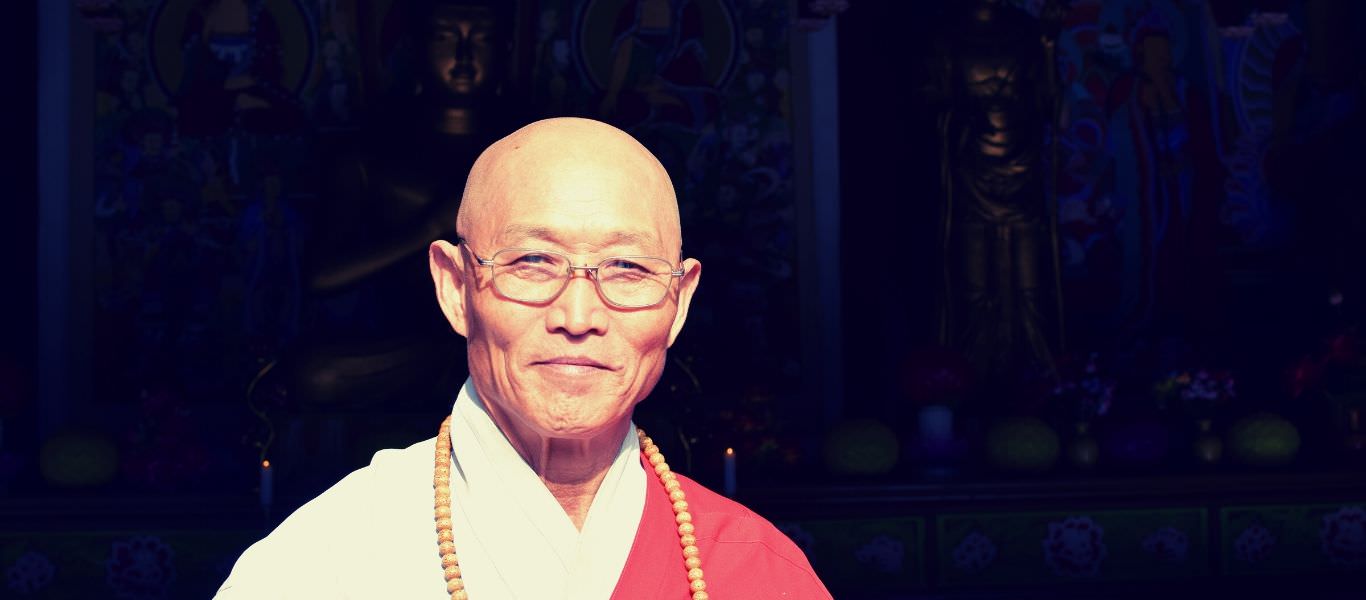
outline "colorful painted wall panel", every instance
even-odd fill
[[[925,527],[923,518],[913,517],[879,519],[836,519],[780,522],[775,524],[801,548],[824,580],[866,592],[903,590],[925,585]]]
[[[1220,511],[1222,556],[1222,571],[1231,575],[1266,575],[1314,572],[1366,572],[1366,503],[1341,504],[1226,507]]]
[[[936,518],[939,564],[936,573],[938,584],[945,587],[977,585],[1014,585],[1090,581],[1146,581],[1192,577],[1209,573],[1206,512],[1197,508],[1175,508],[1169,509],[1015,513],[953,514]]]
[[[82,533],[44,533],[37,535],[9,532],[0,535],[0,567],[5,578],[0,596],[38,600],[53,600],[93,596],[120,598],[209,598],[226,577],[239,554],[259,537],[263,532],[217,531],[111,531]]]

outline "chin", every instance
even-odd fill
[[[570,394],[559,391],[541,397],[544,404],[534,407],[536,418],[535,426],[546,436],[565,439],[584,439],[596,437],[617,426],[630,417],[630,410],[619,410],[615,394],[592,393],[584,395]]]

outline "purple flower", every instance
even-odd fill
[[[1163,527],[1153,532],[1144,538],[1142,545],[1143,549],[1163,562],[1176,563],[1184,562],[1188,556],[1189,538],[1185,533],[1173,527]]]
[[[965,536],[953,550],[952,555],[954,565],[958,570],[966,572],[978,572],[989,566],[995,559],[997,550],[991,539],[979,532],[972,532]]]
[[[50,584],[54,577],[55,567],[49,559],[41,553],[30,551],[20,556],[5,572],[6,585],[9,590],[21,595],[26,595],[36,593]]]
[[[1321,547],[1324,554],[1334,565],[1355,567],[1366,565],[1366,511],[1360,506],[1344,506],[1338,510],[1324,516],[1320,531]]]
[[[1277,542],[1276,537],[1264,526],[1260,524],[1253,524],[1244,529],[1234,540],[1234,549],[1235,555],[1239,560],[1252,564],[1261,562],[1269,558]]]
[[[175,576],[172,547],[155,536],[138,536],[113,543],[110,557],[106,562],[106,582],[118,598],[139,599],[137,600],[165,598]]]
[[[859,548],[855,553],[855,558],[859,563],[868,564],[877,570],[884,573],[897,573],[903,570],[905,551],[904,543],[885,535],[879,535]]]
[[[1042,542],[1046,562],[1056,575],[1067,577],[1093,577],[1098,574],[1102,563],[1108,554],[1103,538],[1103,530],[1091,517],[1069,517],[1059,522],[1053,522],[1048,525],[1048,535]]]

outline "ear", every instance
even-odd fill
[[[471,274],[466,269],[460,248],[444,240],[438,240],[429,245],[429,263],[438,302],[443,313],[455,332],[462,336],[468,337],[468,325],[465,298],[466,285],[470,283],[466,278]]]
[[[700,261],[691,258],[684,260],[682,267],[685,273],[681,278],[678,299],[677,311],[669,333],[668,346],[672,347],[683,326],[686,319],[691,300],[699,284],[702,267]]]

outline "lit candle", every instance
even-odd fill
[[[261,463],[259,492],[261,506],[268,510],[273,502],[273,470],[269,460],[263,460]]]
[[[729,447],[725,449],[724,460],[724,494],[728,497],[734,497],[736,492],[737,485],[736,462],[736,457],[734,449]]]

